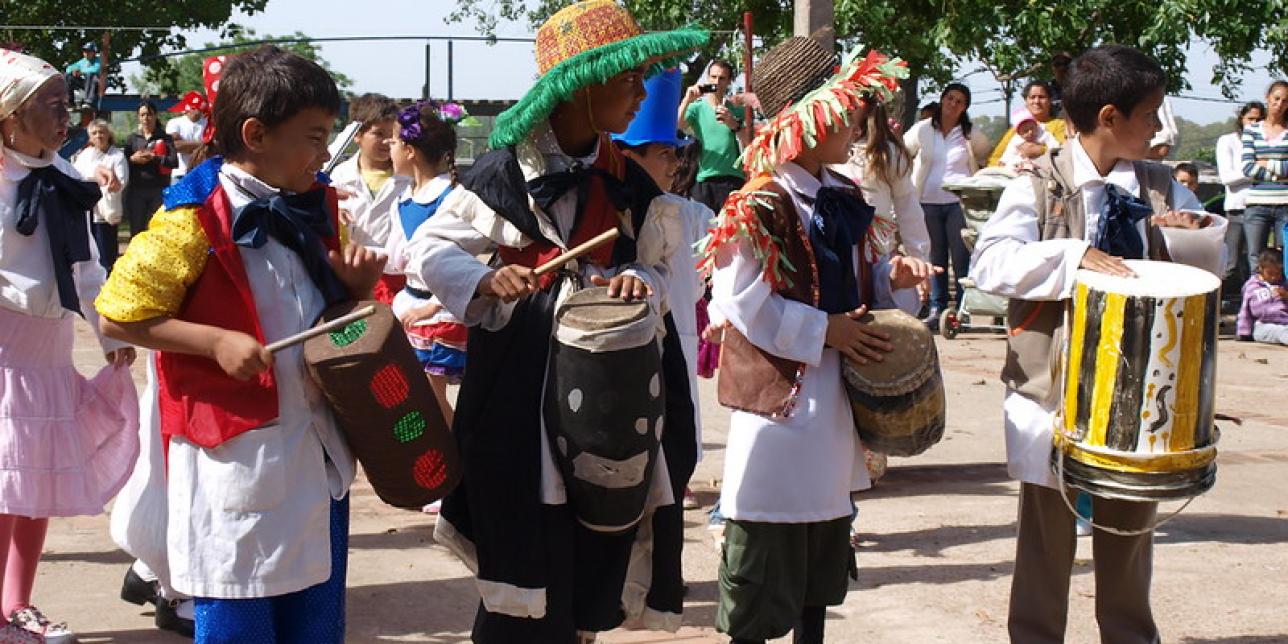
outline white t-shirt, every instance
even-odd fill
[[[194,122],[185,115],[170,120],[166,125],[166,133],[171,135],[177,141],[200,142],[206,125],[206,118]],[[176,178],[187,173],[192,154],[179,152],[178,157],[178,166],[173,174]]]
[[[967,141],[963,134],[960,126],[956,126],[945,136],[937,128],[933,135],[940,139],[934,151],[943,150],[943,155],[934,154],[930,159],[930,166],[923,192],[922,203],[937,204],[957,203],[959,199],[956,195],[943,189],[943,184],[956,182],[969,178],[971,174],[968,156],[971,152]]]

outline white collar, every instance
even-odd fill
[[[816,177],[794,162],[787,162],[775,167],[775,177],[796,196],[812,201],[816,196],[819,190],[824,187],[849,187],[824,167],[821,171],[822,178]]]
[[[229,163],[224,163],[220,170],[220,179],[238,189],[226,192],[234,208],[241,207],[253,200],[271,196],[283,191],[273,187],[246,171]]]
[[[1073,179],[1074,187],[1079,189],[1089,185],[1102,185],[1106,183],[1112,183],[1134,196],[1139,193],[1139,184],[1133,163],[1122,158],[1116,163],[1107,176],[1101,176],[1098,170],[1081,144],[1080,137],[1074,137],[1065,146],[1072,156],[1074,174]]]
[[[451,176],[447,172],[434,177],[418,189],[409,181],[404,192],[406,198],[408,198],[420,204],[427,204],[432,202],[444,193],[451,188]]]
[[[3,160],[1,164],[7,178],[14,180],[24,179],[31,169],[46,167],[54,164],[55,154],[47,149],[41,157],[34,157],[5,146],[0,146],[0,150],[3,150]]]

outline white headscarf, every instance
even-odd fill
[[[0,48],[0,120],[7,118],[11,115],[37,91],[50,78],[59,75],[58,71],[43,60],[11,50]]]

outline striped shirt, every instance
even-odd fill
[[[1255,181],[1247,193],[1247,205],[1288,205],[1288,135],[1288,131],[1282,132],[1275,140],[1266,140],[1261,123],[1246,127],[1241,137],[1243,173]],[[1269,167],[1258,166],[1257,161],[1265,161]]]

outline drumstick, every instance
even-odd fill
[[[605,243],[616,239],[620,233],[617,228],[612,228],[573,248],[536,268],[533,272],[538,277],[558,269],[569,262],[581,257]]]
[[[338,318],[274,342],[266,346],[267,351],[275,353],[280,350],[305,341],[313,337],[342,328],[355,321],[369,316],[375,313],[375,305],[369,305]]]

